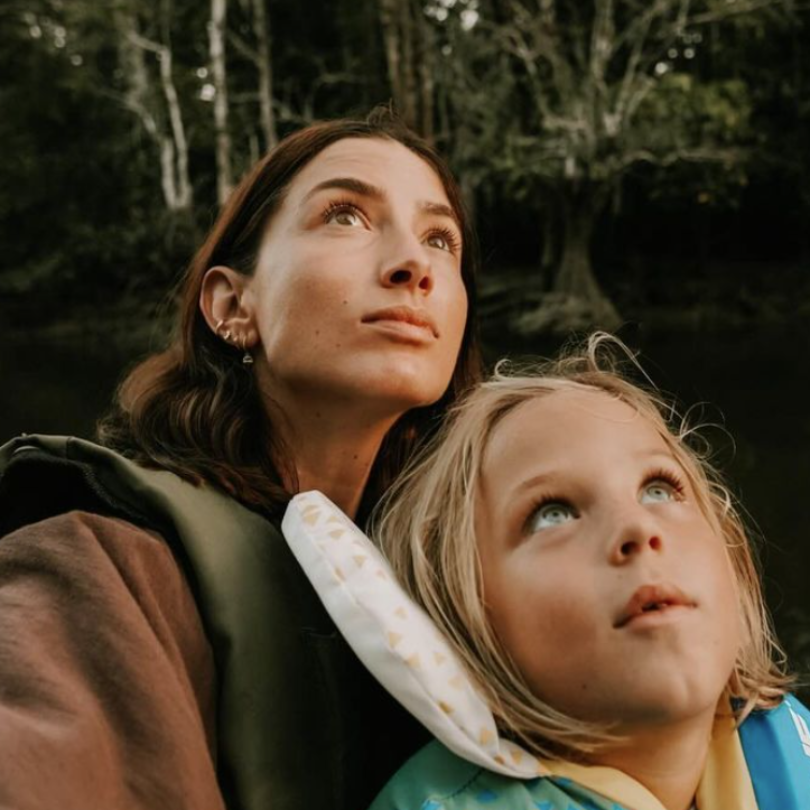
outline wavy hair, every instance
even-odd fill
[[[452,411],[444,427],[389,491],[372,517],[372,534],[410,596],[425,609],[456,650],[493,711],[501,731],[543,757],[583,757],[618,739],[608,726],[585,722],[563,714],[537,697],[499,639],[487,615],[474,517],[483,457],[494,429],[507,414],[526,401],[561,391],[574,390],[603,392],[628,404],[653,425],[685,472],[706,518],[724,540],[738,588],[743,640],[727,690],[734,700],[738,722],[752,710],[777,705],[791,681],[785,670],[785,655],[777,642],[764,601],[753,549],[731,494],[707,459],[707,448],[698,451],[695,432],[654,389],[635,385],[622,370],[622,360],[641,370],[628,350],[616,337],[596,332],[583,348],[571,350],[558,359],[515,374],[506,373],[503,364]]]
[[[146,466],[167,469],[194,483],[210,482],[247,505],[270,515],[280,516],[292,494],[282,482],[296,482],[294,461],[264,407],[252,374],[239,364],[240,352],[215,336],[204,320],[198,304],[203,278],[210,267],[223,264],[249,276],[254,272],[260,245],[268,224],[282,204],[296,175],[324,149],[344,138],[371,138],[397,141],[428,163],[439,177],[462,230],[462,277],[468,300],[468,316],[456,365],[448,389],[435,404],[410,411],[400,418],[382,443],[365,491],[359,514],[367,513],[401,469],[415,447],[436,428],[448,406],[480,378],[480,357],[475,329],[475,281],[478,258],[476,238],[458,186],[444,160],[425,141],[404,126],[387,108],[378,108],[365,120],[336,120],[313,124],[288,136],[253,168],[231,195],[211,231],[190,264],[179,286],[179,318],[175,336],[167,349],[149,357],[134,368],[119,387],[112,410],[98,423],[99,441]]]

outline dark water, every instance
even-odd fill
[[[97,340],[74,341],[0,342],[0,378],[3,382],[0,392],[0,441],[23,432],[77,435],[92,438],[95,421],[107,406],[121,373],[134,359],[133,354]]]
[[[762,550],[766,590],[783,643],[787,646],[795,670],[810,674],[810,486],[810,328],[714,334],[696,332],[627,334],[628,343],[642,350],[642,361],[656,384],[688,406],[700,403],[712,403],[701,410],[702,421],[722,422],[726,431],[714,429],[707,434],[718,451],[717,462],[731,479],[732,487],[767,541]],[[107,403],[123,369],[135,360],[134,353],[96,342],[10,344],[0,340],[0,441],[22,432],[64,433],[92,437],[94,422]],[[513,343],[489,346],[489,355],[547,353],[554,348],[546,343]]]

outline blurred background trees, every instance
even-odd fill
[[[363,114],[375,104],[391,102],[404,119],[450,157],[489,249],[485,280],[492,317],[508,312],[512,329],[527,332],[606,324],[658,303],[671,303],[673,313],[704,287],[708,264],[719,287],[749,259],[742,288],[761,288],[756,259],[780,263],[770,275],[795,275],[808,253],[810,198],[810,68],[801,46],[808,36],[807,11],[791,0],[480,0],[339,0],[302,3],[295,0],[7,0],[0,12],[1,109],[0,234],[8,256],[0,273],[0,295],[30,316],[54,317],[49,302],[152,299],[174,279],[223,201],[246,168],[288,131],[317,118]],[[684,292],[675,295],[650,268],[679,263]],[[729,317],[757,298],[730,302]]]
[[[810,476],[810,421],[805,402],[810,378],[810,75],[807,0],[147,0],[4,0],[0,6],[0,314],[0,440],[21,431],[90,434],[126,364],[165,338],[168,308],[159,308],[232,187],[251,164],[288,132],[318,118],[366,114],[374,104],[389,104],[451,159],[485,246],[480,310],[487,357],[548,352],[572,329],[625,322],[622,337],[642,349],[653,378],[688,402],[708,400],[719,404],[736,447],[719,458],[772,543],[766,559],[766,585],[794,666],[810,673],[810,599],[807,594],[806,482]]]

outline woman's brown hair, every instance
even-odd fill
[[[262,403],[252,374],[241,366],[238,350],[216,337],[206,323],[198,305],[203,277],[210,267],[223,264],[249,276],[254,272],[258,251],[268,223],[283,203],[289,186],[302,168],[327,147],[344,138],[374,138],[396,140],[427,162],[439,176],[461,228],[463,244],[461,271],[469,302],[468,317],[457,362],[448,389],[437,403],[405,413],[388,433],[375,462],[360,511],[363,515],[387,488],[417,446],[436,427],[444,411],[480,377],[480,362],[475,329],[475,280],[478,256],[475,236],[457,184],[444,160],[423,140],[398,121],[388,110],[379,110],[364,120],[338,120],[313,124],[288,136],[259,162],[234,191],[180,283],[178,328],[169,348],[146,359],[133,369],[120,386],[112,409],[98,425],[99,441],[144,465],[167,469],[194,483],[210,482],[247,505],[272,515],[281,514],[291,494],[282,481],[295,481],[294,465]]]

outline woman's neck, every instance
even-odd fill
[[[615,768],[632,777],[655,795],[667,810],[688,810],[693,806],[694,798],[706,764],[714,720],[713,716],[708,715],[665,726],[625,731],[630,741],[596,756],[593,763]]]
[[[353,404],[342,407],[336,402],[325,404],[320,398],[315,404],[298,401],[286,407],[280,406],[286,415],[280,419],[277,413],[273,419],[274,425],[291,457],[297,480],[297,491],[320,490],[353,520],[356,515],[373,465],[384,437],[399,417],[359,411]]]

